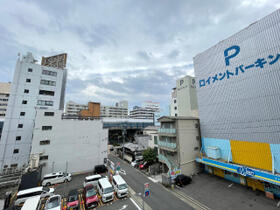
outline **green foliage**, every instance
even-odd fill
[[[143,157],[144,161],[150,163],[154,163],[156,161],[157,155],[155,150],[151,148],[149,148],[144,151],[143,152]]]

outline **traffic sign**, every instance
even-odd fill
[[[144,186],[144,197],[148,197],[150,194],[149,183],[145,183]]]

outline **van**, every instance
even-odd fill
[[[128,195],[128,187],[126,183],[123,178],[119,175],[115,175],[112,180],[112,184],[116,193],[117,197],[120,198],[124,197]]]
[[[70,182],[71,180],[71,174],[69,173],[58,172],[54,173],[46,174],[43,178],[42,182],[42,186],[48,186],[60,183],[66,182]]]
[[[96,175],[94,175],[85,177],[85,179],[83,185],[84,187],[89,184],[91,184],[95,187],[97,187],[98,180],[101,178],[102,178],[102,176],[98,174]]]
[[[37,196],[41,196],[39,197],[44,198],[52,196],[54,192],[54,188],[42,187],[34,187],[36,188],[32,188],[20,191],[17,193],[17,197],[15,203],[16,206],[22,205],[27,199],[32,198]]]
[[[22,210],[39,210],[41,206],[40,197],[41,196],[37,196],[27,199],[21,209]]]
[[[108,202],[113,200],[114,196],[114,190],[112,186],[107,178],[102,178],[98,180],[98,182],[97,186],[98,192],[101,197],[102,202]]]

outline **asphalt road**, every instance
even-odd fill
[[[173,210],[180,209],[189,210],[193,209],[193,208],[166,190],[161,184],[155,183],[150,180],[144,175],[136,169],[132,167],[128,164],[121,161],[116,157],[111,155],[109,155],[109,159],[115,163],[120,162],[121,169],[125,170],[126,174],[127,175],[122,175],[122,176],[130,187],[137,193],[142,193],[143,195],[143,187],[144,183],[149,183],[150,185],[150,191],[151,193],[149,197],[144,198],[144,200],[152,209],[157,210]]]

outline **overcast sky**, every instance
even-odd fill
[[[194,56],[279,8],[280,4],[279,0],[156,0],[71,0],[45,0],[37,1],[25,0],[2,0],[0,4],[0,82],[12,81],[14,69],[18,53],[24,54],[28,51],[32,52],[36,59],[40,61],[42,56],[49,56],[65,52],[69,55],[67,63],[68,75],[66,100],[72,100],[82,103],[90,101],[97,101],[107,105],[111,105],[120,100],[128,100],[130,105],[141,105],[142,101],[150,100],[161,103],[162,109],[167,111],[170,98],[171,89],[175,86],[176,79],[185,75],[194,75],[192,60]]]

